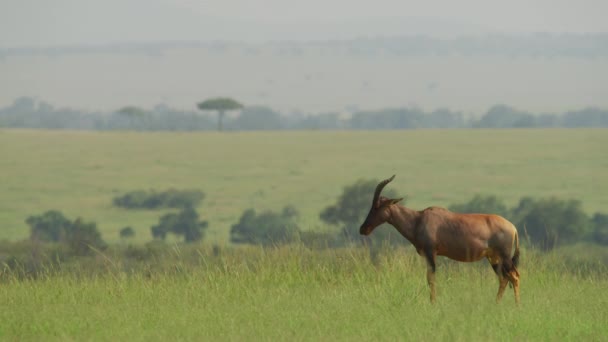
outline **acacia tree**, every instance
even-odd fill
[[[226,111],[237,110],[242,109],[243,105],[235,100],[231,98],[221,97],[216,98],[211,98],[197,104],[197,106],[200,110],[205,111],[209,110],[218,112],[218,131],[223,131],[223,120]]]

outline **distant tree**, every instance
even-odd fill
[[[375,189],[379,181],[373,180],[359,180],[352,184],[345,187],[342,193],[338,198],[336,204],[326,207],[320,214],[321,220],[327,223],[341,227],[340,234],[345,242],[359,240],[359,228],[367,215],[372,204],[372,200]],[[399,244],[405,241],[394,228],[386,224],[377,228],[371,236],[372,240],[378,241],[382,243]],[[398,197],[394,191],[390,189],[384,189],[383,196],[395,198]]]
[[[77,255],[83,255],[94,254],[94,249],[103,249],[108,245],[102,240],[101,235],[95,223],[91,222],[90,223],[84,222],[81,218],[77,218],[73,223],[66,235],[66,242],[72,252]]]
[[[47,114],[45,115],[51,114],[55,111],[54,107],[50,104],[44,101],[39,101],[38,104],[37,112],[43,115]]]
[[[105,248],[106,244],[101,237],[101,235],[97,228],[95,223],[86,223],[79,217],[73,222],[64,217],[61,212],[54,210],[50,210],[38,216],[30,216],[26,221],[30,226],[31,232],[30,239],[49,242],[57,242],[67,245],[71,252],[77,255],[84,255],[92,253],[92,248],[101,249]]]
[[[473,126],[476,128],[505,128],[528,127],[536,127],[537,125],[536,117],[529,113],[517,110],[507,105],[495,105],[489,109],[487,113],[482,116],[478,121],[474,122]]]
[[[187,207],[182,209],[179,213],[171,213],[163,215],[159,220],[158,224],[151,227],[151,232],[154,238],[156,238],[164,240],[169,232],[170,233],[184,237],[184,242],[195,242],[203,239],[205,230],[208,226],[208,221],[199,221],[199,216],[195,209],[191,207]]]
[[[243,109],[239,117],[233,123],[236,129],[245,130],[276,130],[282,128],[281,115],[270,108],[261,106],[255,106],[253,107],[247,107]]]
[[[223,131],[223,121],[226,111],[238,110],[243,108],[242,104],[231,98],[220,97],[218,98],[211,98],[197,104],[197,106],[200,110],[205,111],[209,110],[218,112],[218,131]]]
[[[208,226],[208,221],[199,221],[199,216],[195,209],[191,207],[186,207],[178,214],[177,221],[177,225],[173,228],[173,233],[184,236],[184,242],[193,242],[198,241],[203,239],[204,235],[204,231]]]
[[[548,198],[535,200],[529,197],[523,197],[512,212],[512,221],[520,230],[525,230],[528,234],[532,242],[544,250],[550,250],[560,245],[576,242],[584,238],[589,231],[590,226],[590,222],[589,218],[582,209],[580,201],[574,200],[562,200],[555,198]]]
[[[302,129],[317,130],[326,129],[330,130],[343,129],[349,121],[341,119],[339,113],[331,112],[326,113],[322,113],[315,115],[305,115],[297,113],[299,115],[292,115],[287,118],[290,120],[294,120],[295,117],[299,121],[290,123],[290,128]]]
[[[131,238],[135,236],[135,232],[133,228],[129,226],[125,227],[120,230],[120,237],[124,239],[126,239]]]
[[[397,108],[395,109],[386,109],[378,111],[366,111],[353,113],[350,122],[351,128],[358,129],[413,129],[418,128],[422,125],[422,121],[424,116],[424,112],[417,108]]]
[[[193,207],[199,204],[204,199],[205,195],[204,193],[198,190],[180,190],[170,189],[163,192],[136,190],[114,198],[112,203],[116,206],[132,209],[148,209],[171,208],[178,208]]]
[[[500,215],[506,218],[510,217],[510,211],[507,206],[504,202],[493,195],[489,195],[485,196],[481,195],[475,195],[469,202],[461,204],[455,204],[448,207],[449,210],[460,213],[473,213],[496,214]]]
[[[50,242],[59,242],[63,240],[67,231],[71,225],[71,222],[60,212],[56,210],[49,210],[41,215],[31,216],[26,219],[26,223],[30,226],[30,239],[35,240]]]
[[[576,111],[568,112],[562,115],[562,123],[564,127],[608,127],[608,110],[604,110],[597,108],[590,107],[582,110]]]
[[[422,123],[422,127],[429,128],[460,128],[465,126],[465,122],[464,117],[462,113],[450,111],[449,109],[443,108],[429,113],[424,114],[421,119]]]
[[[536,117],[537,127],[555,127],[559,126],[559,122],[560,118],[557,115],[553,114],[548,114],[544,113],[546,114],[541,114]]]
[[[132,106],[127,106],[118,110],[117,113],[118,113],[126,117],[132,118],[136,118],[145,116],[146,112],[142,109],[138,107]]]
[[[595,213],[592,219],[593,229],[593,233],[592,237],[594,242],[604,245],[608,245],[608,214]]]
[[[298,237],[300,230],[294,220],[298,215],[297,210],[291,206],[286,206],[279,214],[271,211],[266,211],[259,214],[253,209],[247,209],[242,215],[238,223],[231,226],[230,237],[233,243],[268,245],[287,243],[293,241]]]
[[[122,108],[117,111],[117,119],[119,120],[121,128],[132,129],[137,129],[141,130],[146,128],[144,124],[147,115],[146,111],[141,108],[133,106],[127,106]]]
[[[170,222],[168,222],[168,221],[173,219],[175,214],[168,214],[166,215],[165,215],[159,219],[159,224],[155,225],[151,227],[151,233],[154,239],[166,240],[165,239],[166,237],[170,231],[170,226],[171,228]]]
[[[22,114],[31,113],[35,111],[36,111],[36,105],[37,101],[33,98],[24,96],[25,97],[20,97],[16,99],[13,103],[11,107],[11,110],[17,113]]]

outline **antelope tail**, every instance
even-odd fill
[[[512,265],[515,267],[517,267],[519,263],[520,252],[519,248],[518,233],[516,232],[514,236],[514,238],[515,250],[512,259]]]

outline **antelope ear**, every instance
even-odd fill
[[[395,204],[403,200],[403,198],[399,198],[397,199],[389,199],[385,200],[382,204],[379,205],[382,207],[387,207],[391,205]]]
[[[389,200],[389,204],[392,205],[392,204],[396,204],[401,201],[403,200],[403,198],[399,198],[397,199],[393,199]]]

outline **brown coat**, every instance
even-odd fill
[[[380,196],[382,190],[395,176],[378,183],[370,211],[360,230],[361,234],[368,235],[379,225],[386,222],[392,225],[408,240],[414,245],[418,253],[426,258],[429,268],[427,275],[427,279],[431,288],[431,300],[435,301],[434,275],[436,268],[435,259],[437,255],[444,256],[462,262],[472,262],[487,258],[499,278],[499,291],[497,297],[497,302],[501,298],[507,283],[511,282],[514,288],[516,300],[519,303],[519,273],[516,268],[519,260],[519,247],[517,230],[513,224],[501,216],[489,214],[465,214],[455,213],[441,207],[430,207],[418,212],[398,204],[401,199],[390,199]]]

